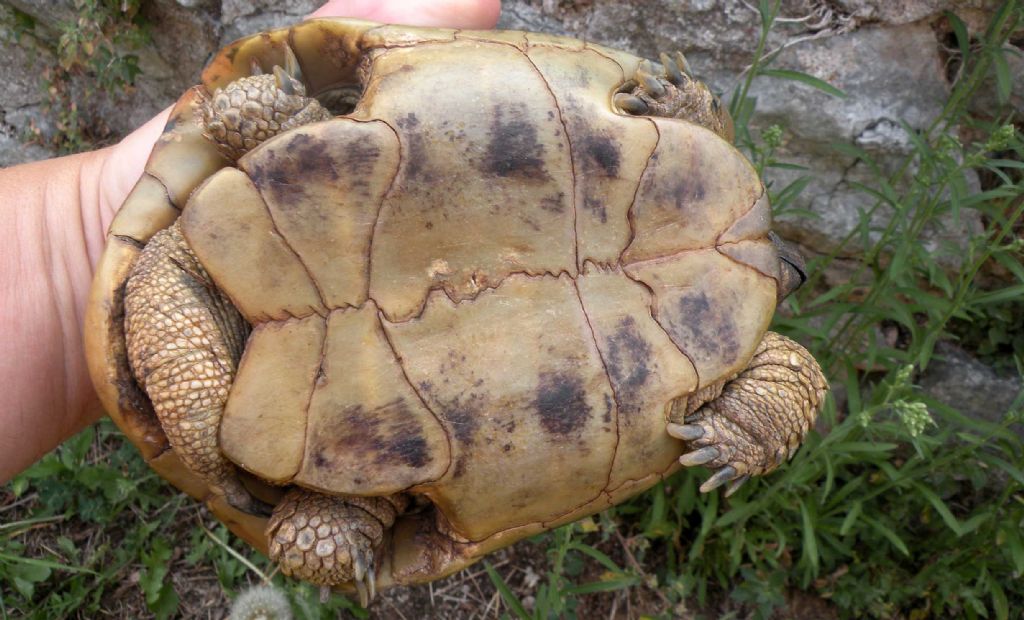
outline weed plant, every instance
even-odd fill
[[[97,110],[103,102],[110,103],[131,89],[139,72],[137,51],[150,42],[148,29],[140,14],[141,0],[70,0],[65,7],[74,18],[57,22],[55,32],[15,6],[0,3],[0,40],[6,45],[23,44],[36,49],[40,58],[52,61],[41,71],[40,86],[45,94],[44,111],[53,124],[53,132],[34,125],[30,128],[28,139],[47,145],[61,154],[75,153],[106,145],[113,136]]]
[[[1016,1],[1004,2],[984,33],[972,38],[956,15],[946,14],[958,45],[959,70],[944,110],[925,131],[904,126],[914,150],[895,171],[853,145],[837,144],[837,151],[868,166],[875,174],[858,188],[875,202],[832,254],[810,261],[811,279],[778,315],[774,328],[806,343],[825,369],[834,389],[819,423],[795,458],[768,478],[751,481],[731,498],[697,492],[706,470],[686,470],[624,505],[536,538],[547,549],[548,569],[528,599],[521,598],[490,563],[483,566],[503,599],[505,618],[576,618],[585,596],[631,589],[647,591],[658,602],[663,617],[687,616],[723,599],[747,616],[765,619],[785,604],[787,593],[800,589],[828,600],[842,618],[1020,618],[1024,603],[1024,449],[1021,439],[1024,393],[996,423],[977,420],[930,398],[914,385],[915,378],[933,362],[939,339],[973,338],[963,344],[987,354],[1003,351],[1000,361],[1024,373],[1019,334],[972,332],[971,325],[1021,325],[1020,316],[1006,310],[1024,305],[1024,241],[1019,237],[1024,209],[1024,144],[1004,109],[1014,77],[1008,73],[1006,42],[1024,23],[1024,12]],[[199,507],[170,491],[142,462],[108,421],[66,443],[7,487],[7,505],[0,507],[0,617],[95,617],[119,587],[140,587],[150,612],[162,619],[183,612],[171,566],[215,566],[216,586],[232,595],[252,581],[274,582],[286,590],[300,618],[328,618],[342,610],[361,618],[367,613],[340,596],[321,606],[312,588],[275,576],[266,560],[235,541]],[[767,179],[775,211],[791,213],[806,177],[781,187],[770,182],[776,169],[793,167],[774,158],[784,128],[750,131],[757,101],[750,94],[754,79],[791,79],[841,98],[841,91],[809,75],[772,68],[764,44],[778,14],[779,2],[760,1],[761,41],[753,64],[730,100],[739,142]],[[969,210],[980,213],[986,226],[961,248],[929,250],[919,241],[923,231],[963,217]],[[853,250],[862,259],[849,283],[825,288],[820,276],[836,258]],[[968,106],[993,77],[997,88],[989,119],[971,117]],[[995,265],[1005,279],[981,289],[978,273]],[[84,540],[72,535],[71,522],[103,524]],[[42,527],[53,533],[46,544],[26,544],[27,533]],[[896,326],[902,335],[897,344],[876,336],[880,325]],[[971,186],[980,171],[993,180],[979,191]],[[957,268],[950,269],[941,252],[955,252]]]

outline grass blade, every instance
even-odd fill
[[[760,74],[764,76],[799,82],[821,91],[827,94],[835,97],[844,99],[847,97],[846,93],[825,81],[805,73],[799,71],[782,69],[763,69]]]
[[[485,561],[484,566],[488,576],[500,594],[502,598],[516,616],[522,620],[530,620],[531,616],[501,576],[497,572],[489,562]]]

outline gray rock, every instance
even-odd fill
[[[42,71],[52,60],[45,49],[35,43],[31,37],[23,37],[21,42],[5,41],[5,56],[7,61],[0,64],[0,82],[6,86],[0,93],[0,168],[54,156],[52,151],[39,145],[25,143],[32,137],[32,129],[37,128],[46,136],[54,130],[43,109],[46,102],[46,95],[39,80]]]
[[[936,348],[936,356],[917,382],[924,393],[948,406],[956,409],[968,416],[995,424],[1001,423],[1024,387],[1020,379],[1015,377],[1002,377],[952,343],[940,343]],[[1024,438],[1024,424],[1015,424],[1011,427]]]
[[[264,30],[280,27],[299,21],[318,8],[324,2],[317,0],[284,0],[279,2],[271,0],[246,1],[242,0],[223,0],[221,4],[221,22],[224,27],[220,43],[224,45],[243,36]]]
[[[956,10],[993,11],[1000,5],[999,0],[838,0],[831,3],[839,10],[862,21],[879,22],[898,25],[914,22],[930,17],[946,10]]]

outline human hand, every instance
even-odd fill
[[[103,414],[87,372],[82,335],[82,323],[94,269],[102,251],[109,224],[142,173],[149,154],[166,123],[170,107],[115,145],[98,151],[0,170],[0,229],[10,241],[0,247],[0,329],[5,341],[0,369],[0,483],[4,483],[48,451]],[[387,23],[468,28],[492,28],[497,22],[501,0],[331,0],[309,17],[346,16]]]

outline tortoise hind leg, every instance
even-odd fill
[[[666,54],[660,54],[662,69],[659,75],[646,60],[637,70],[632,79],[626,82],[614,96],[614,103],[623,112],[634,115],[684,119],[712,130],[731,143],[733,139],[733,126],[731,118],[719,99],[704,83],[693,78],[688,63],[683,55],[677,52],[673,58]]]
[[[282,499],[275,508],[266,530],[270,559],[278,563],[284,574],[303,579],[320,586],[325,595],[331,587],[353,582],[360,595],[360,601],[364,608],[376,594],[376,558],[387,532],[408,504],[408,498],[401,494],[382,497],[332,496],[294,487]]]
[[[703,396],[711,399],[703,404],[699,393],[683,424],[668,424],[669,435],[688,442],[689,452],[679,458],[685,466],[704,465],[719,470],[700,487],[705,492],[732,480],[727,494],[731,494],[751,476],[765,474],[773,470],[795,453],[816,417],[827,390],[827,383],[817,363],[808,351],[794,341],[772,332],[767,332],[747,367],[739,375],[719,386],[709,386]]]
[[[254,75],[238,78],[210,95],[201,88],[194,89],[176,107],[172,119],[147,164],[148,172],[124,204],[136,217],[155,210],[175,224],[150,238],[146,235],[130,235],[145,246],[131,272],[125,288],[125,333],[127,356],[133,375],[151,400],[165,434],[183,463],[237,509],[258,515],[269,515],[269,507],[252,497],[239,480],[234,466],[219,450],[218,433],[224,406],[250,329],[228,298],[221,292],[186,243],[175,218],[186,198],[203,179],[279,132],[332,116],[314,99],[307,97],[295,57],[287,50],[284,68],[277,66],[267,75],[254,66]],[[156,210],[155,200],[166,200],[168,195],[176,199]],[[163,190],[153,179],[166,179]],[[116,220],[112,232],[131,232],[119,230]],[[195,166],[194,160],[211,161]]]
[[[218,444],[219,421],[250,328],[226,297],[219,292],[182,237],[179,224],[156,234],[144,248],[126,284],[125,297],[125,330],[128,359],[134,375],[149,397],[171,445],[187,467],[202,478],[235,507],[249,513],[265,513],[265,507],[248,492],[239,480],[234,466],[221,454]]]

